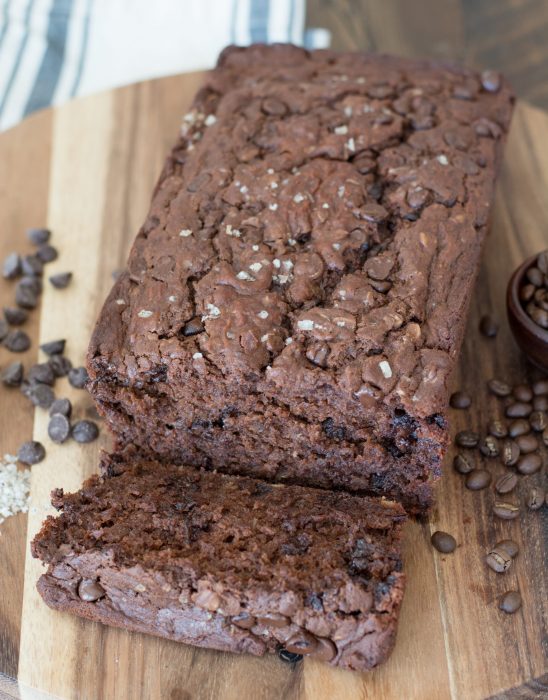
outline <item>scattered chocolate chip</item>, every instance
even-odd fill
[[[4,279],[14,279],[21,274],[21,260],[20,255],[14,252],[8,255],[5,259],[3,265],[2,272]]]
[[[63,272],[65,273],[60,273],[50,276],[49,281],[54,287],[58,289],[62,289],[66,288],[69,284],[72,278],[72,272]]]
[[[499,454],[499,444],[496,438],[491,435],[488,435],[480,441],[479,446],[480,452],[485,456],[491,458],[497,457]]]
[[[505,382],[497,379],[492,379],[488,381],[488,388],[490,392],[496,396],[503,398],[508,396],[511,394],[512,390],[511,386]]]
[[[78,586],[78,594],[81,600],[88,602],[94,602],[105,596],[105,590],[98,582],[90,579],[83,579]]]
[[[511,520],[516,519],[519,515],[520,511],[519,506],[512,503],[506,502],[496,501],[493,506],[492,510],[494,515],[501,519],[506,520]]]
[[[18,460],[23,463],[29,465],[33,465],[42,461],[46,454],[44,446],[40,442],[32,441],[27,441],[18,449]]]
[[[28,287],[33,290],[33,291],[37,297],[42,293],[42,289],[43,287],[41,278],[36,276],[28,275],[24,275],[19,281],[17,285],[23,287],[23,286]]]
[[[303,660],[303,655],[301,654],[289,652],[284,648],[282,647],[278,649],[277,653],[280,660],[286,663],[294,664],[299,662]]]
[[[70,360],[62,355],[53,355],[48,361],[56,377],[62,377],[67,376],[69,372],[72,368],[72,364]]]
[[[89,376],[85,367],[77,367],[70,370],[68,374],[69,383],[75,388],[81,389],[85,388],[87,382],[89,378]]]
[[[31,384],[26,387],[24,392],[34,405],[41,408],[48,409],[50,408],[55,398],[53,391],[49,385],[37,383],[35,384]]]
[[[544,504],[545,500],[545,491],[539,486],[534,486],[529,488],[527,492],[526,499],[526,503],[527,507],[531,510],[537,510],[541,508]]]
[[[513,559],[516,557],[519,551],[519,547],[515,541],[507,539],[500,541],[495,545],[494,549],[499,550],[503,550]]]
[[[255,626],[257,621],[255,617],[246,612],[243,612],[235,616],[231,617],[231,623],[243,629],[250,629]]]
[[[504,573],[509,569],[512,563],[512,557],[503,549],[494,548],[487,555],[485,559],[487,565],[494,571],[498,573]]]
[[[39,247],[39,248],[36,254],[42,263],[48,263],[53,261],[57,259],[58,255],[58,251],[53,246],[45,244]]]
[[[50,419],[48,425],[48,435],[53,442],[60,444],[66,441],[70,435],[71,431],[70,424],[66,416],[56,412]]]
[[[498,438],[505,438],[508,434],[508,429],[505,423],[501,420],[495,419],[490,422],[488,427],[488,431],[491,436]]]
[[[507,614],[513,614],[521,608],[522,604],[522,599],[520,593],[517,591],[508,591],[500,598],[499,603],[499,609]]]
[[[7,323],[7,322],[2,319],[0,319],[0,341],[2,341],[5,339],[9,332],[9,327]]]
[[[464,409],[468,408],[471,404],[471,399],[468,394],[462,391],[457,391],[452,394],[450,398],[450,407],[457,409]]]
[[[454,537],[448,533],[441,531],[437,531],[432,534],[431,539],[432,544],[436,550],[442,553],[452,553],[455,549],[457,545],[456,541]]]
[[[56,414],[62,415],[68,418],[70,418],[72,411],[72,405],[69,399],[65,398],[61,398],[59,399],[55,399],[50,407],[49,411],[49,415],[52,416]]]
[[[473,471],[475,467],[473,461],[467,456],[459,452],[454,458],[453,462],[453,466],[456,471],[461,474],[467,474]]]
[[[51,234],[50,230],[43,228],[29,228],[27,231],[27,236],[29,240],[33,245],[37,246],[42,245],[48,242],[50,238]]]
[[[33,276],[41,276],[43,273],[43,263],[37,255],[25,255],[21,260],[21,268],[24,275]]]
[[[465,482],[466,488],[474,491],[481,490],[485,488],[490,485],[491,479],[491,473],[484,469],[475,469],[467,475]]]
[[[498,322],[490,315],[486,315],[481,318],[479,326],[480,332],[485,336],[491,338],[496,336],[498,332],[499,326]]]
[[[63,338],[58,340],[50,341],[40,345],[40,349],[48,356],[59,355],[63,353],[65,348],[66,341]]]
[[[532,405],[528,403],[515,402],[506,407],[505,414],[507,417],[514,418],[527,417],[531,414],[532,410]]]
[[[183,336],[188,337],[196,335],[204,331],[204,326],[200,318],[201,317],[196,316],[186,323],[183,327],[181,332]]]
[[[520,457],[517,463],[517,469],[521,474],[525,475],[529,475],[533,474],[537,472],[541,469],[542,465],[542,459],[539,454],[531,453]]]
[[[517,485],[518,481],[518,476],[514,473],[506,473],[497,478],[495,485],[495,490],[500,494],[505,494],[509,493],[514,490]]]
[[[11,307],[4,307],[4,315],[6,320],[10,325],[17,326],[24,324],[28,318],[28,312],[21,308]]]
[[[99,431],[97,426],[94,422],[87,420],[81,420],[74,424],[72,428],[72,436],[75,441],[79,443],[88,443],[93,441],[98,437]]]
[[[17,285],[15,291],[15,301],[17,305],[23,309],[34,309],[38,304],[38,296],[35,290],[31,286],[24,284],[23,285],[20,280]]]
[[[18,329],[16,330],[10,331],[3,341],[4,346],[11,352],[24,352],[30,348],[31,344],[30,337],[23,331]]]
[[[28,374],[28,381],[32,383],[38,383],[45,384],[52,386],[55,380],[55,376],[51,367],[48,363],[39,363],[30,367]]]
[[[4,369],[1,376],[2,382],[7,386],[12,387],[16,387],[20,385],[23,378],[23,366],[21,362],[13,362]]]
[[[505,440],[502,446],[501,455],[501,460],[505,466],[512,466],[516,465],[520,456],[520,452],[519,448],[515,442],[511,440]]]

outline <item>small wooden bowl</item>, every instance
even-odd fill
[[[519,297],[519,291],[523,284],[526,272],[535,263],[537,255],[529,258],[517,268],[510,279],[507,289],[507,314],[511,330],[519,347],[532,363],[545,372],[548,372],[548,331],[542,328],[532,321],[525,311]]]

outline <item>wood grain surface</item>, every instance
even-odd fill
[[[10,519],[0,527],[0,671],[14,677],[19,656],[19,691],[24,698],[168,698],[173,700],[257,698],[444,700],[548,697],[547,522],[546,509],[510,523],[495,522],[490,515],[494,492],[470,493],[448,465],[438,492],[438,505],[429,523],[410,523],[406,531],[405,564],[409,579],[396,648],[389,662],[371,674],[346,673],[309,660],[292,669],[274,658],[257,659],[196,649],[140,635],[107,628],[51,611],[41,602],[34,587],[42,567],[28,555],[28,542],[49,510],[49,491],[57,485],[72,490],[96,468],[99,445],[53,445],[46,436],[46,414],[38,410],[34,418],[19,392],[0,391],[0,452],[12,451],[32,433],[47,446],[48,458],[33,468],[32,497],[27,541],[24,516]],[[130,244],[146,212],[152,188],[184,112],[201,80],[199,75],[190,75],[154,81],[78,101],[48,114],[38,115],[0,138],[0,162],[10,167],[0,169],[2,252],[28,248],[22,233],[26,226],[48,223],[54,231],[53,241],[62,254],[47,272],[73,270],[75,282],[63,292],[46,285],[41,311],[32,314],[33,352],[24,357],[27,367],[36,355],[38,317],[41,342],[65,336],[68,354],[75,363],[81,363],[97,310],[111,285],[111,272],[123,265]],[[484,391],[485,380],[496,374],[515,382],[532,375],[511,340],[504,316],[504,287],[511,271],[524,257],[546,246],[548,213],[548,151],[537,147],[548,137],[548,115],[522,104],[517,109],[498,190],[492,226],[474,298],[459,374],[454,381],[475,396],[472,412],[454,414],[453,428],[484,424],[497,406]],[[482,563],[486,548],[504,535],[518,540],[522,549],[513,569],[503,576],[494,574]],[[460,546],[452,556],[438,555],[429,544],[430,533],[441,528],[455,534]],[[504,616],[497,608],[497,597],[508,587],[519,587],[525,603],[515,616]],[[478,317],[489,309],[501,319],[501,332],[495,341],[482,338],[477,331]],[[76,415],[85,416],[92,406],[86,394],[70,388],[65,380],[56,387],[57,393],[74,399]],[[15,697],[16,687],[0,678],[0,697]],[[12,286],[2,282],[2,301],[12,298]],[[537,475],[522,479],[522,488],[547,476]],[[0,366],[13,358],[0,349]],[[24,603],[20,616],[25,554]]]

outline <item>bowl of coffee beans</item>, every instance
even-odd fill
[[[518,267],[510,279],[507,290],[507,311],[511,329],[520,348],[535,365],[548,373],[548,249],[528,259]]]

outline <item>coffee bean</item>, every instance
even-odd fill
[[[499,91],[501,86],[501,77],[499,73],[493,70],[484,70],[481,74],[481,82],[484,89],[488,92],[495,93]]]
[[[37,255],[25,255],[21,260],[21,268],[24,275],[35,276],[41,276],[43,273],[43,263]]]
[[[87,420],[83,420],[74,424],[72,428],[72,436],[75,441],[81,443],[88,443],[93,441],[98,437],[99,431],[97,426],[94,422]]]
[[[71,432],[70,424],[66,416],[56,413],[50,418],[48,426],[48,435],[53,442],[60,444],[67,440]]]
[[[488,430],[489,434],[497,438],[505,438],[508,434],[508,429],[506,425],[503,421],[495,419],[489,423]]]
[[[0,319],[0,341],[2,341],[5,339],[9,332],[9,327],[7,323],[7,322],[2,319]]]
[[[450,398],[450,407],[457,409],[464,409],[468,408],[471,404],[471,399],[466,393],[461,391],[457,391],[452,394]]]
[[[475,469],[467,475],[465,482],[466,487],[470,490],[476,491],[477,490],[481,490],[485,488],[490,484],[491,480],[491,475],[489,471],[482,469]]]
[[[529,422],[525,419],[520,418],[512,421],[509,426],[508,432],[510,437],[515,438],[520,436],[525,435],[530,432],[530,426]]]
[[[548,396],[542,395],[538,396],[535,396],[533,400],[533,407],[534,411],[541,411],[548,412]]]
[[[541,271],[536,267],[532,267],[527,270],[525,275],[528,281],[536,287],[541,287],[543,284],[543,276]]]
[[[528,417],[532,411],[532,405],[528,403],[515,402],[507,406],[505,413],[506,417],[515,418]]]
[[[66,342],[63,338],[58,340],[50,341],[40,345],[40,349],[49,356],[62,354],[64,351]]]
[[[26,233],[29,240],[32,244],[38,246],[47,243],[49,240],[51,235],[51,231],[45,228],[29,228]]]
[[[69,372],[72,368],[72,364],[69,359],[61,355],[53,355],[48,361],[56,377],[62,377],[67,376]]]
[[[534,395],[538,396],[539,395],[544,395],[548,396],[548,379],[542,379],[533,383],[532,388]]]
[[[518,446],[520,450],[521,454],[528,454],[538,449],[539,445],[537,438],[531,434],[518,436],[515,441]]]
[[[200,317],[196,316],[185,324],[182,329],[182,334],[186,337],[193,336],[197,334],[202,333],[205,329]]]
[[[526,503],[528,508],[532,510],[537,510],[541,508],[544,504],[545,500],[545,491],[539,486],[532,486],[528,491],[526,497]]]
[[[49,385],[37,383],[28,385],[25,392],[27,396],[35,406],[46,409],[50,408],[55,398],[53,391]]]
[[[19,330],[10,331],[3,342],[4,346],[11,352],[24,352],[30,348],[31,342],[29,336],[24,331],[17,329]]]
[[[512,559],[516,557],[519,551],[519,547],[518,547],[517,543],[511,540],[502,540],[495,544],[494,549],[499,551],[502,550],[508,554]]]
[[[499,325],[497,321],[490,315],[486,315],[481,318],[479,326],[480,331],[484,336],[489,337],[494,337],[498,334]]]
[[[89,378],[89,376],[85,367],[78,367],[70,370],[68,374],[69,383],[75,388],[81,389],[85,388],[87,382]]]
[[[431,542],[435,549],[442,553],[452,553],[455,549],[457,545],[454,537],[448,533],[441,531],[437,531],[432,534],[431,538]]]
[[[513,392],[514,396],[518,402],[526,403],[530,403],[533,398],[533,391],[527,384],[521,384],[514,387]]]
[[[32,383],[37,383],[46,384],[50,386],[54,385],[55,377],[52,368],[48,363],[41,363],[31,366],[28,373],[28,380]]]
[[[14,252],[8,255],[4,260],[2,274],[5,279],[14,279],[21,275],[21,260],[20,255]]]
[[[544,329],[548,329],[548,312],[544,310],[537,307],[530,308],[528,307],[527,309],[530,317],[537,325]]]
[[[490,392],[496,396],[503,398],[508,396],[511,394],[512,390],[511,386],[505,382],[497,379],[491,379],[488,383],[488,388]]]
[[[522,599],[520,593],[517,591],[508,591],[500,598],[499,603],[499,609],[504,612],[508,614],[512,614],[516,612],[521,608],[522,604]]]
[[[472,460],[468,457],[461,453],[458,453],[454,458],[453,462],[453,466],[456,471],[461,474],[467,474],[474,470],[475,466]]]
[[[520,511],[518,506],[512,503],[504,502],[497,501],[493,506],[493,514],[499,518],[505,520],[511,520],[516,519],[519,515]]]
[[[541,469],[542,465],[542,458],[537,453],[531,453],[521,457],[520,458],[517,463],[517,471],[524,475],[529,475],[533,474],[537,472]]]
[[[24,442],[18,450],[18,460],[24,464],[31,465],[37,464],[43,460],[45,456],[45,448],[40,442],[32,441]]]
[[[17,305],[24,309],[34,309],[38,304],[38,296],[35,291],[31,286],[25,285],[20,282],[16,285],[15,296],[15,301]]]
[[[317,642],[316,637],[302,628],[300,631],[292,635],[289,640],[285,644],[285,649],[292,653],[304,655],[308,655],[314,653],[317,647]]]
[[[78,594],[81,599],[86,602],[94,602],[105,596],[105,590],[98,582],[91,579],[83,579],[78,586]]]
[[[468,448],[473,448],[477,446],[479,441],[479,436],[476,432],[469,430],[464,430],[457,433],[455,437],[455,444],[458,446]]]
[[[50,407],[49,411],[49,415],[52,416],[56,414],[62,415],[68,418],[70,418],[72,411],[72,405],[69,399],[65,398],[61,398],[59,399],[55,399]]]
[[[495,489],[498,493],[503,494],[509,493],[514,490],[518,482],[518,478],[515,473],[507,473],[502,475],[496,480],[495,485]]]
[[[516,443],[511,440],[505,440],[502,446],[501,453],[501,457],[502,463],[506,466],[514,466],[517,462],[520,456],[519,448]]]
[[[487,565],[494,571],[498,573],[504,573],[509,569],[512,563],[512,557],[504,550],[495,548],[488,553],[485,559]]]
[[[48,263],[54,261],[58,256],[58,251],[51,245],[46,244],[39,247],[37,254],[42,263]]]
[[[529,423],[532,429],[536,432],[542,432],[548,425],[548,420],[545,413],[541,411],[534,411],[529,418]]]
[[[12,387],[16,387],[20,385],[23,377],[23,366],[21,362],[14,362],[7,366],[2,373],[1,378],[3,383],[7,386]]]
[[[24,324],[28,318],[28,312],[21,308],[11,307],[4,307],[4,314],[6,321],[10,324],[14,326],[18,326]]]
[[[499,456],[499,444],[496,438],[491,435],[488,435],[480,441],[479,446],[480,451],[484,456],[492,458]]]
[[[72,278],[72,272],[65,272],[63,273],[58,273],[54,275],[50,276],[49,281],[54,287],[58,289],[62,289],[66,288],[69,284]]]
[[[289,652],[284,647],[279,648],[277,653],[280,660],[286,663],[294,664],[303,660],[303,655]]]
[[[533,298],[536,288],[533,284],[525,284],[519,291],[519,296],[521,301],[525,303],[530,301]]]

